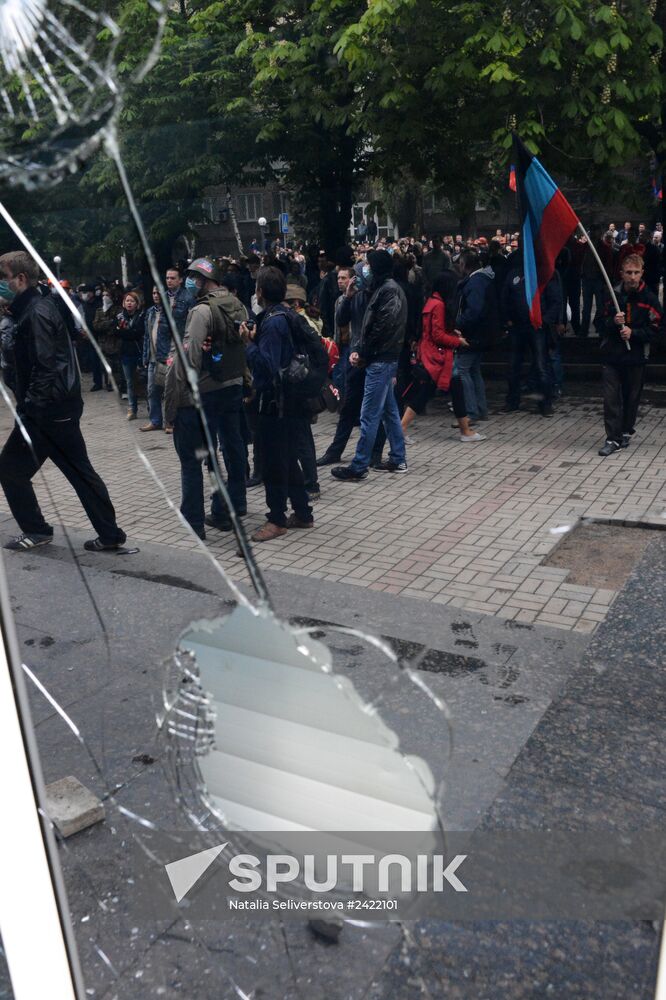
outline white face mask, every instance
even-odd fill
[[[106,311],[112,306],[113,302],[112,298],[107,295],[103,295],[102,301],[103,303],[103,309]]]

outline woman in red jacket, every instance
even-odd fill
[[[433,293],[427,301],[422,314],[422,336],[419,342],[414,376],[402,396],[406,407],[401,421],[404,434],[417,414],[422,414],[428,401],[438,389],[451,392],[454,413],[457,419],[462,442],[484,441],[484,436],[471,429],[465,405],[463,387],[459,376],[453,376],[454,350],[468,345],[465,339],[452,334],[447,328],[445,297],[449,286],[448,276],[441,274],[433,281]]]

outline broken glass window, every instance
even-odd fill
[[[238,997],[252,996],[266,974],[256,957],[267,948],[284,991],[307,992],[303,979],[315,974],[315,963],[294,961],[292,950],[306,926],[295,930],[278,921],[259,933],[249,924],[202,929],[183,915],[137,926],[132,919],[132,897],[142,874],[132,844],[148,867],[166,876],[166,865],[186,850],[188,830],[233,837],[249,831],[404,829],[431,831],[440,827],[439,806],[449,738],[445,706],[416,672],[398,660],[384,641],[355,630],[328,626],[324,644],[316,627],[289,624],[273,614],[271,594],[226,492],[215,441],[201,408],[196,377],[190,373],[192,391],[205,430],[212,491],[219,490],[228,504],[242,561],[227,552],[221,560],[190,534],[190,546],[205,554],[189,589],[177,591],[188,616],[174,656],[160,641],[159,628],[171,644],[177,636],[178,612],[169,595],[162,624],[152,608],[143,622],[139,602],[147,582],[159,588],[164,577],[137,566],[136,549],[118,556],[110,573],[81,558],[71,530],[72,500],[44,469],[36,479],[44,511],[60,526],[66,546],[52,558],[41,552],[14,571],[47,582],[54,615],[42,613],[40,589],[20,586],[13,603],[47,784],[74,777],[103,803],[99,832],[109,864],[83,839],[68,841],[66,820],[52,813],[87,995],[128,995],[127,981],[134,983],[137,996],[165,995],[172,989],[174,968],[204,969],[205,986],[184,988],[191,997],[231,989]],[[166,295],[119,150],[116,127],[125,87],[149,71],[158,54],[165,9],[151,0],[153,48],[146,62],[126,81],[117,70],[122,33],[111,14],[72,0],[0,0],[0,96],[5,112],[0,125],[0,179],[29,191],[53,187],[101,148],[113,159],[163,304]],[[115,448],[134,451],[159,500],[155,515],[181,539],[189,529],[178,512],[177,484],[154,443],[136,441],[120,422],[113,430]],[[12,234],[36,260],[70,310],[74,310],[44,254],[1,202],[0,213]],[[387,938],[356,920],[350,930],[356,948],[384,948]],[[431,723],[419,732],[400,732],[414,696]],[[3,385],[4,404],[30,439]],[[109,375],[113,377],[91,330],[86,331]],[[47,799],[36,778],[42,813],[48,817]],[[175,346],[184,358],[182,340],[172,323]],[[422,737],[427,728],[439,735],[435,745]],[[112,494],[133,484],[109,481]],[[168,683],[161,678],[163,657],[168,660]],[[125,618],[119,630],[115,617],[118,607]],[[127,607],[128,594],[137,594],[137,604]],[[205,602],[206,619],[194,609]],[[220,618],[220,602],[232,612]]]

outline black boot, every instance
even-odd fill
[[[316,460],[316,464],[318,467],[322,467],[335,464],[341,461],[341,455],[335,455],[327,451],[321,457]]]

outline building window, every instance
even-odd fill
[[[260,218],[263,212],[262,194],[260,193],[249,193],[239,194],[235,196],[236,210],[236,214],[238,222],[248,222],[255,221]]]
[[[436,194],[432,192],[428,192],[423,194],[423,207],[424,213],[429,214],[437,213],[446,214],[451,210],[451,206],[448,200],[444,196]]]

